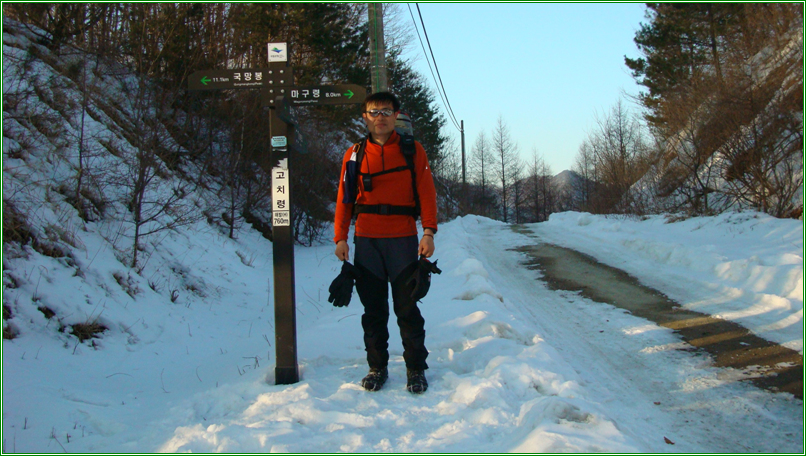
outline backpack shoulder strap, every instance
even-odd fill
[[[357,176],[361,176],[361,169],[363,160],[365,153],[367,142],[366,138],[353,146],[357,148],[356,153]],[[356,179],[356,195],[358,188],[358,181],[361,179]]]
[[[410,170],[411,171],[413,195],[415,203],[415,213],[416,211],[415,221],[419,216],[421,212],[419,194],[418,194],[416,174],[414,163],[414,155],[404,155]]]
[[[365,139],[354,145],[354,149],[356,152],[356,161],[360,167],[365,151],[367,141],[366,137]]]
[[[358,183],[361,179],[361,167],[365,153],[367,138],[354,145],[354,150],[356,154],[356,170],[354,186],[353,191],[353,195],[357,198],[359,189],[359,185]],[[351,218],[356,215],[356,211],[355,204],[353,204],[353,208],[351,214]]]
[[[401,134],[399,131],[400,137],[400,143],[401,151],[406,161],[408,167],[411,173],[413,195],[415,203],[415,210],[416,214],[415,219],[419,217],[421,211],[420,206],[420,201],[417,186],[417,180],[414,160],[416,152],[416,144],[413,136],[409,134]]]

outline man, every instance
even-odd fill
[[[400,109],[400,102],[390,92],[378,92],[367,97],[362,105],[362,116],[369,133],[365,142],[363,154],[358,153],[361,143],[350,148],[344,156],[335,215],[335,254],[342,261],[349,260],[348,234],[353,212],[357,214],[355,229],[355,265],[361,273],[354,283],[364,309],[362,320],[369,372],[360,384],[369,391],[378,391],[388,378],[388,351],[389,289],[387,282],[391,283],[393,305],[402,339],[407,370],[407,389],[413,393],[425,392],[428,385],[424,372],[427,368],[424,321],[415,299],[411,297],[414,286],[409,280],[418,267],[418,255],[429,257],[434,253],[434,236],[437,231],[436,194],[425,151],[419,141],[414,144],[414,178],[403,153],[407,149],[401,148],[401,137],[395,130],[395,121]],[[424,235],[418,242],[415,208],[418,196]],[[360,163],[355,162],[359,155],[364,155]]]

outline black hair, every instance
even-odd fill
[[[367,96],[361,106],[362,113],[366,111],[369,104],[391,103],[395,112],[399,111],[401,105],[399,101],[395,95],[390,92],[377,92]]]

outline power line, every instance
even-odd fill
[[[437,72],[437,76],[434,75],[434,68],[431,67],[430,61],[418,29],[417,24],[410,6],[407,4],[408,7],[422,48],[430,71],[437,87],[438,93],[442,99],[447,111],[449,118],[458,130],[461,132],[462,130],[458,123],[448,100],[438,69],[428,37],[422,17],[419,9],[419,5],[417,4],[418,13],[425,36],[428,43],[429,51],[431,51],[431,58],[434,62],[434,66]],[[436,82],[438,78],[440,82]]]
[[[428,54],[425,49],[425,45],[423,43],[416,20],[413,15],[410,5],[407,4],[416,31],[427,63],[430,71],[434,80],[438,93],[444,104],[447,112],[448,106],[445,100],[445,97],[440,89],[440,87],[437,83],[437,79],[434,74],[434,70],[431,65],[431,62],[428,57]],[[451,117],[450,113],[448,113],[451,121],[455,124],[455,120]]]
[[[419,6],[419,4],[416,4],[420,20],[429,49],[437,74],[438,79],[439,77],[439,83],[442,88],[442,91],[445,95],[445,100],[451,115],[456,124],[456,118],[450,105],[449,100],[440,75],[435,57],[434,57],[433,53],[421,13]]]

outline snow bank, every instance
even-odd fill
[[[727,213],[713,217],[696,217],[668,224],[666,216],[651,216],[641,219],[618,216],[595,216],[585,213],[566,212],[552,215],[547,223],[530,226],[546,241],[587,253],[603,263],[625,270],[646,284],[662,290],[687,308],[738,322],[763,338],[780,343],[794,350],[803,352],[803,221],[776,218],[757,212]]]

